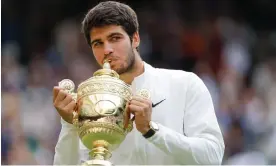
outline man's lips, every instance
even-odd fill
[[[109,60],[106,62],[108,62],[111,69],[115,69],[114,68],[116,64],[115,65],[116,60]],[[106,61],[106,60],[104,61],[105,63]]]
[[[115,63],[116,63],[117,60],[115,59],[109,59],[109,64],[111,65]]]

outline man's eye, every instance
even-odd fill
[[[112,41],[116,41],[120,39],[120,37],[117,37],[115,36],[111,38]]]
[[[93,46],[96,47],[101,45],[101,43],[99,42],[95,42]]]

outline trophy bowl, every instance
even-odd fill
[[[77,109],[73,113],[73,123],[78,129],[78,133],[81,141],[90,151],[89,155],[91,159],[82,164],[84,165],[111,165],[113,164],[107,160],[111,157],[111,152],[117,148],[124,140],[126,136],[133,128],[133,123],[130,119],[128,127],[124,129],[124,117],[127,103],[133,95],[130,86],[118,78],[120,77],[114,70],[110,69],[109,62],[105,61],[103,68],[96,71],[93,76],[80,84],[77,89],[77,93],[74,93],[75,85],[71,80],[67,79],[62,80],[59,84],[59,86],[72,95],[77,104]]]

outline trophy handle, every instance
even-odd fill
[[[142,89],[138,91],[137,95],[143,98],[150,99],[151,99],[150,92],[146,89]]]
[[[74,82],[72,80],[68,79],[63,79],[63,80],[59,82],[58,86],[67,92],[67,93],[71,95],[74,94],[75,86]]]
[[[59,82],[59,87],[66,91],[69,95],[71,95],[74,101],[76,102],[77,100],[77,93],[74,92],[75,88],[75,85],[73,81],[69,79],[63,79],[63,80]],[[73,125],[78,126],[78,113],[75,109],[73,112]]]

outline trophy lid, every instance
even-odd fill
[[[105,59],[103,64],[103,68],[98,70],[94,72],[93,77],[90,78],[83,82],[79,84],[78,88],[86,86],[91,83],[92,83],[91,81],[95,82],[96,80],[96,82],[103,81],[103,79],[106,80],[112,79],[113,81],[118,82],[121,84],[123,84],[128,85],[126,84],[118,78],[120,77],[118,73],[116,71],[112,70],[110,65],[109,60]],[[98,79],[99,77],[100,79],[100,80]]]
[[[109,76],[119,78],[119,74],[115,71],[111,69],[109,62],[109,60],[104,60],[103,68],[96,71],[93,75],[94,76]]]

